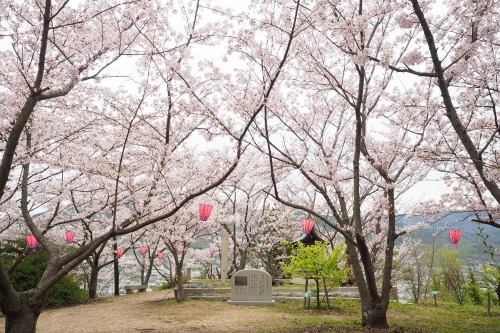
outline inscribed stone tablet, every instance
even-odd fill
[[[270,305],[267,303],[272,303],[272,278],[269,273],[258,270],[243,270],[235,273],[232,278],[231,297],[230,303],[244,304],[246,302],[256,303],[263,302],[263,305]]]

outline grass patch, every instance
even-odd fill
[[[488,317],[486,308],[484,306],[470,305],[461,306],[452,302],[439,302],[437,307],[431,302],[424,302],[418,305],[408,304],[391,303],[388,314],[390,324],[405,325],[411,324],[425,331],[445,333],[464,332],[498,333],[500,329],[500,308],[492,309],[492,316]]]
[[[461,306],[451,302],[443,302],[436,307],[430,302],[415,305],[391,302],[388,313],[389,329],[377,330],[361,327],[361,309],[359,300],[338,300],[332,301],[332,308],[328,309],[322,306],[319,310],[314,307],[308,310],[303,308],[303,302],[277,302],[271,311],[293,314],[295,318],[290,322],[285,322],[262,330],[259,332],[350,332],[405,333],[421,333],[425,332],[446,333],[466,332],[471,333],[498,333],[500,326],[500,307],[492,308],[492,317],[488,316],[485,306],[467,305]]]
[[[322,307],[317,309],[312,299],[310,309],[305,309],[302,301],[277,301],[274,306],[266,307],[261,311],[269,311],[274,319],[270,320],[265,326],[255,327],[255,332],[310,333],[336,332],[387,333],[454,333],[458,332],[479,333],[500,333],[500,307],[492,307],[492,317],[488,316],[485,306],[468,305],[462,306],[452,302],[441,301],[435,307],[433,300],[425,301],[420,304],[406,304],[391,302],[389,306],[388,317],[389,329],[369,329],[361,326],[361,306],[359,300],[351,299],[333,299],[331,303],[331,308],[326,308],[326,302],[322,300]],[[225,313],[226,302],[222,302],[206,300],[190,300],[179,304],[173,300],[167,300],[160,303],[169,314],[183,312],[196,307],[209,309],[221,306],[221,314]],[[179,320],[192,320],[193,318],[181,316]]]

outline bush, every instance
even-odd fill
[[[172,284],[168,282],[164,282],[162,283],[154,289],[159,290],[165,290],[173,288]]]
[[[475,273],[472,268],[469,268],[468,273],[468,280],[467,289],[469,297],[473,304],[480,305],[483,303],[483,298],[484,298],[479,285],[476,278]]]
[[[9,275],[11,281],[15,289],[19,292],[30,290],[36,287],[43,274],[48,261],[48,254],[43,248],[37,247],[36,251],[30,251]],[[75,275],[69,274],[65,276],[52,287],[49,292],[43,306],[55,307],[77,303],[87,299],[87,292],[80,288]],[[7,269],[13,265],[18,256],[22,254],[26,246],[26,240],[18,240],[14,241],[10,241],[7,245],[3,245],[0,249],[0,256]]]
[[[463,306],[465,304],[467,292],[466,278],[462,270],[463,266],[463,262],[459,258],[458,251],[454,250],[447,250],[442,252],[440,260],[440,267],[444,285],[446,289],[454,298],[457,303]]]
[[[45,305],[48,307],[60,307],[60,306],[73,304],[81,302],[87,299],[88,295],[87,291],[79,287],[73,274],[70,274],[65,276],[52,287],[50,291],[47,299]]]

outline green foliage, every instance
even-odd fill
[[[467,292],[465,276],[463,272],[463,261],[459,258],[457,250],[451,249],[449,250],[445,250],[441,252],[440,265],[441,272],[443,283],[446,289],[453,297],[456,302],[461,305],[465,304]]]
[[[344,243],[335,246],[332,252],[328,253],[327,249],[328,243],[316,241],[314,246],[306,246],[300,242],[290,245],[291,252],[289,264],[280,263],[284,271],[294,277],[311,278],[317,280],[329,279],[331,284],[339,285],[347,276],[348,269],[342,266],[347,258],[346,247]]]
[[[490,263],[483,265],[482,269],[483,285],[491,295],[494,293],[493,303],[500,305],[500,265]]]
[[[476,278],[474,270],[471,268],[469,268],[468,273],[468,279],[467,290],[469,297],[473,304],[480,305],[483,303],[483,296],[479,285]]]
[[[290,264],[280,263],[284,271],[294,277],[300,277],[308,279],[314,279],[316,283],[316,300],[317,308],[320,309],[319,284],[320,279],[324,284],[327,278],[331,287],[338,286],[342,281],[346,279],[349,270],[344,265],[347,258],[345,243],[338,244],[331,252],[326,251],[328,244],[324,242],[320,242],[316,241],[314,245],[305,246],[302,242],[297,242],[289,245],[291,253],[289,257]]]
[[[18,292],[30,290],[36,287],[43,274],[48,261],[48,252],[38,246],[35,251],[30,251],[9,275],[10,280],[14,287]],[[55,307],[77,303],[87,299],[87,292],[80,288],[77,275],[72,274],[68,274],[61,279],[51,288],[45,301],[44,306]],[[26,241],[22,240],[16,240],[2,246],[0,254],[1,258],[7,269],[12,266],[19,255],[21,255],[26,245]]]
[[[76,275],[70,274],[65,276],[60,280],[50,289],[45,305],[48,307],[60,307],[60,306],[73,304],[81,302],[88,298],[88,293],[84,289],[80,288],[76,280]]]
[[[164,282],[162,283],[154,289],[157,290],[165,290],[173,288],[173,286],[168,282]]]

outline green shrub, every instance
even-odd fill
[[[165,290],[173,288],[173,286],[168,282],[165,282],[161,283],[158,287],[157,285],[156,290]]]
[[[65,276],[52,287],[50,291],[47,299],[45,305],[48,307],[60,307],[60,306],[73,304],[81,302],[88,298],[88,293],[84,289],[80,288],[78,284],[75,280],[75,276],[71,274]]]
[[[18,292],[30,290],[36,287],[43,274],[48,261],[48,253],[42,248],[38,246],[35,251],[30,251],[9,275],[10,280],[14,287]],[[56,307],[73,304],[87,299],[87,292],[80,288],[79,284],[75,275],[71,273],[65,276],[52,287],[49,292],[43,306]],[[16,240],[2,245],[0,249],[0,255],[2,260],[7,268],[11,267],[19,255],[21,255],[26,245],[26,240]]]
[[[483,303],[483,294],[477,281],[474,270],[471,268],[469,268],[468,273],[468,279],[467,290],[469,297],[473,304],[480,305]]]

